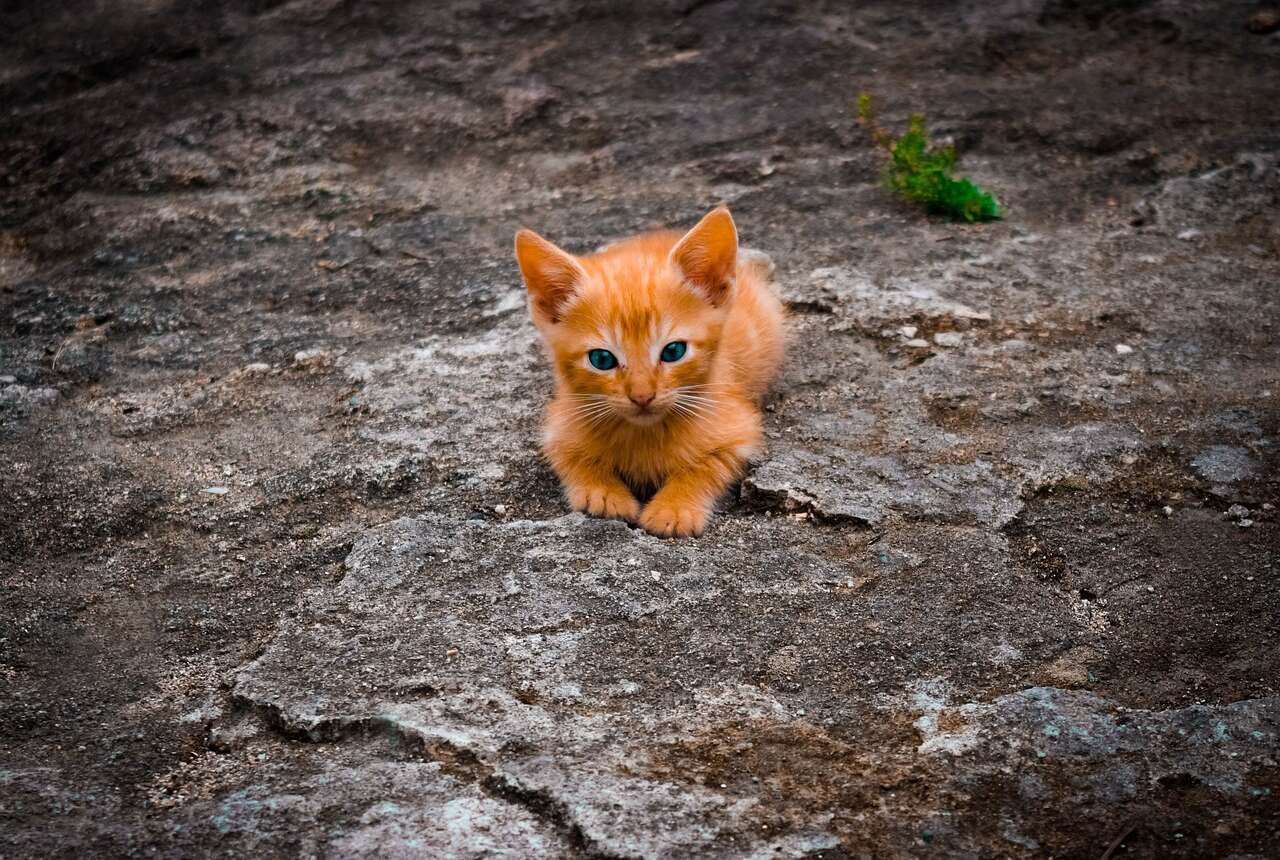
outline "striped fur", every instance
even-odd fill
[[[634,522],[658,536],[701,535],[716,499],[743,473],[748,460],[760,452],[762,437],[759,401],[776,372],[784,351],[783,308],[767,283],[765,269],[757,259],[738,255],[737,232],[727,208],[713,210],[688,233],[654,232],[616,243],[595,254],[576,258],[526,229],[516,235],[516,253],[529,295],[531,314],[547,346],[557,385],[544,425],[543,450],[564,485],[571,507],[591,514]],[[587,356],[592,349],[608,349],[620,364],[608,372],[592,368]],[[685,358],[672,364],[660,361],[662,346],[678,339],[688,344]],[[642,507],[635,493],[654,492]]]

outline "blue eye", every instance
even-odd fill
[[[595,368],[602,371],[609,370],[616,368],[618,364],[616,357],[610,351],[602,349],[593,349],[588,352],[588,358],[591,365]]]
[[[687,349],[687,344],[683,341],[673,341],[664,346],[661,352],[660,357],[663,362],[677,362],[685,356]]]

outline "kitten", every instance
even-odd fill
[[[744,472],[748,459],[761,450],[762,434],[759,402],[782,359],[784,310],[767,283],[767,258],[739,254],[736,228],[728,209],[718,207],[686,234],[658,232],[632,237],[585,257],[572,256],[528,229],[515,236],[515,251],[529,296],[530,312],[552,358],[557,388],[544,425],[543,451],[561,480],[571,506],[592,515],[627,520],[658,536],[701,535],[716,499]],[[657,489],[643,507],[632,490]]]

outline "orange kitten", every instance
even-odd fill
[[[622,241],[590,256],[574,257],[527,229],[516,234],[515,251],[529,295],[531,314],[549,349],[557,387],[545,421],[543,450],[564,485],[571,507],[593,515],[638,522],[647,532],[662,536],[702,534],[715,501],[744,471],[747,461],[761,449],[762,433],[758,403],[782,358],[784,313],[760,266],[738,258],[737,230],[727,209],[718,207],[686,234],[659,231]],[[643,507],[632,491],[657,490]]]

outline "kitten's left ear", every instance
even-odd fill
[[[523,228],[515,235],[515,251],[536,319],[540,317],[551,324],[559,322],[564,308],[585,276],[583,269],[574,257],[532,231]]]
[[[708,214],[678,242],[671,252],[670,259],[681,271],[686,280],[696,288],[713,306],[720,306],[728,299],[733,285],[738,243],[735,224],[727,208],[719,207]]]

